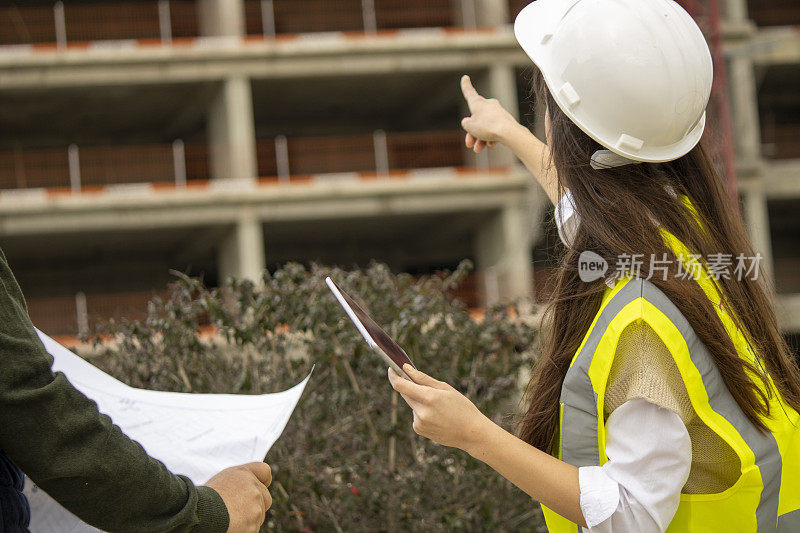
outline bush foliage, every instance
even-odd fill
[[[181,276],[171,285],[168,297],[151,301],[146,320],[139,322],[109,322],[96,327],[95,333],[111,335],[120,342],[105,345],[95,364],[133,386],[182,392],[263,393],[283,390],[301,380],[315,363],[314,374],[285,432],[266,457],[273,469],[273,505],[263,529],[275,531],[539,531],[542,523],[538,505],[489,468],[460,451],[439,446],[413,433],[410,410],[388,384],[385,365],[367,347],[323,281],[330,274],[344,290],[356,297],[393,338],[403,346],[419,368],[461,390],[495,421],[506,425],[520,395],[520,374],[530,368],[535,331],[513,307],[489,309],[480,320],[449,294],[461,282],[470,266],[462,264],[454,273],[416,279],[408,274],[393,275],[385,265],[374,264],[365,270],[349,271],[289,264],[273,273],[265,273],[262,284],[233,280],[218,289],[206,289],[200,280]],[[197,335],[204,325],[210,325],[217,335]]]

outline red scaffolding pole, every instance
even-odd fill
[[[720,9],[718,0],[678,0],[679,4],[696,20],[708,41],[714,67],[714,79],[707,114],[707,126],[705,135],[707,143],[711,148],[712,156],[720,171],[726,179],[728,191],[734,205],[738,210],[739,206],[733,137],[733,131],[728,92],[727,67],[723,51],[720,21]]]

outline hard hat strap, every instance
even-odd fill
[[[638,164],[640,161],[629,159],[609,150],[598,150],[592,155],[590,164],[593,169],[607,169],[632,164]]]

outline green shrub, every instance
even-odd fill
[[[371,353],[323,281],[330,274],[343,289],[360,300],[387,332],[403,346],[419,368],[461,390],[498,423],[507,423],[507,414],[513,411],[520,395],[519,375],[530,367],[535,331],[513,307],[489,309],[482,320],[473,319],[463,303],[449,296],[470,267],[464,263],[452,274],[416,279],[408,274],[393,275],[385,265],[375,264],[361,272],[289,264],[272,274],[266,273],[261,284],[233,280],[219,289],[207,290],[200,281],[182,276],[171,286],[168,298],[151,301],[145,322],[109,322],[98,327],[94,332],[114,335],[120,342],[105,348],[95,364],[133,386],[185,392],[260,393],[280,391],[298,382],[315,363],[315,372],[286,431],[266,457],[274,471],[273,504],[264,529],[282,531],[542,531],[539,506],[489,468],[460,451],[439,446],[413,433],[410,410],[388,384],[385,365]],[[211,325],[219,335],[196,335],[203,324]]]

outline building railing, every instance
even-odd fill
[[[95,146],[71,145],[65,148],[20,148],[0,151],[0,189],[66,189],[76,193],[91,187],[137,183],[173,183],[180,187],[191,181],[209,180],[209,157],[207,143],[176,141],[171,144],[150,144]],[[464,166],[466,153],[462,145],[463,133],[458,131],[388,132],[378,130],[370,134],[333,136],[261,138],[256,143],[259,176],[290,180],[291,176],[351,172],[372,172],[385,175],[394,170]]]
[[[795,26],[800,25],[800,4],[795,0],[749,0],[748,5],[750,18],[759,26]]]
[[[0,151],[0,189],[19,189],[49,187],[61,188],[70,186],[68,149],[62,148],[48,148],[31,150],[16,148],[18,149]]]
[[[765,121],[762,124],[761,138],[762,136],[763,156],[774,159],[783,159],[800,158],[800,124],[770,124]]]
[[[166,295],[166,291],[139,291],[107,294],[85,294],[80,292],[73,295],[31,298],[27,299],[28,312],[34,325],[49,335],[77,335],[88,331],[90,324],[97,320],[119,319],[140,320],[146,318],[147,304],[153,297]]]
[[[448,0],[341,0],[337,1],[321,0],[245,0],[247,33],[251,35],[273,36],[279,34],[286,34],[337,31],[370,32],[389,29],[427,27],[453,27],[469,23],[471,13],[474,27],[474,0],[463,0],[459,3]],[[464,9],[469,12],[465,18]]]
[[[71,43],[98,41],[147,40],[169,44],[175,39],[201,37],[199,0],[127,0],[115,2],[59,1],[47,4],[0,6],[0,45],[43,44],[51,43],[61,47]],[[480,13],[475,0],[244,0],[245,34],[269,37],[290,34],[339,31],[373,33],[378,31],[407,28],[454,27],[470,29],[498,23],[480,19]],[[795,0],[749,0],[749,16],[760,26],[783,26],[800,25],[800,7]],[[529,0],[506,0],[508,16],[504,23],[512,21]],[[696,4],[703,0],[679,0]]]
[[[80,146],[73,144],[65,148],[19,148],[8,150],[0,150],[0,190],[37,188],[68,189],[76,193],[87,187],[132,183],[150,183],[173,182],[180,185],[188,180],[208,180],[207,147],[204,142],[184,144],[180,139],[171,144],[152,144],[112,146]]]
[[[147,40],[169,44],[175,39],[201,37],[200,8],[198,0],[129,0],[114,2],[58,1],[48,4],[0,6],[0,45],[46,44],[51,43],[63,48],[69,43],[101,41]],[[268,38],[286,34],[341,31],[373,33],[378,31],[407,28],[456,27],[471,29],[488,24],[477,19],[476,0],[244,0],[244,30],[247,35],[260,35]],[[518,1],[509,0],[509,11],[512,16],[516,14]]]
[[[282,179],[288,179],[290,175],[300,175],[347,172],[375,172],[382,175],[394,170],[463,166],[465,153],[462,147],[463,133],[458,131],[388,132],[379,129],[371,134],[342,136],[282,137],[257,140],[259,176],[277,176]]]
[[[126,40],[130,39],[155,40],[169,44],[173,38],[194,37],[199,36],[197,6],[195,0],[140,0],[116,2],[55,2],[51,4],[0,6],[0,45],[53,43],[61,47],[74,42]]]

